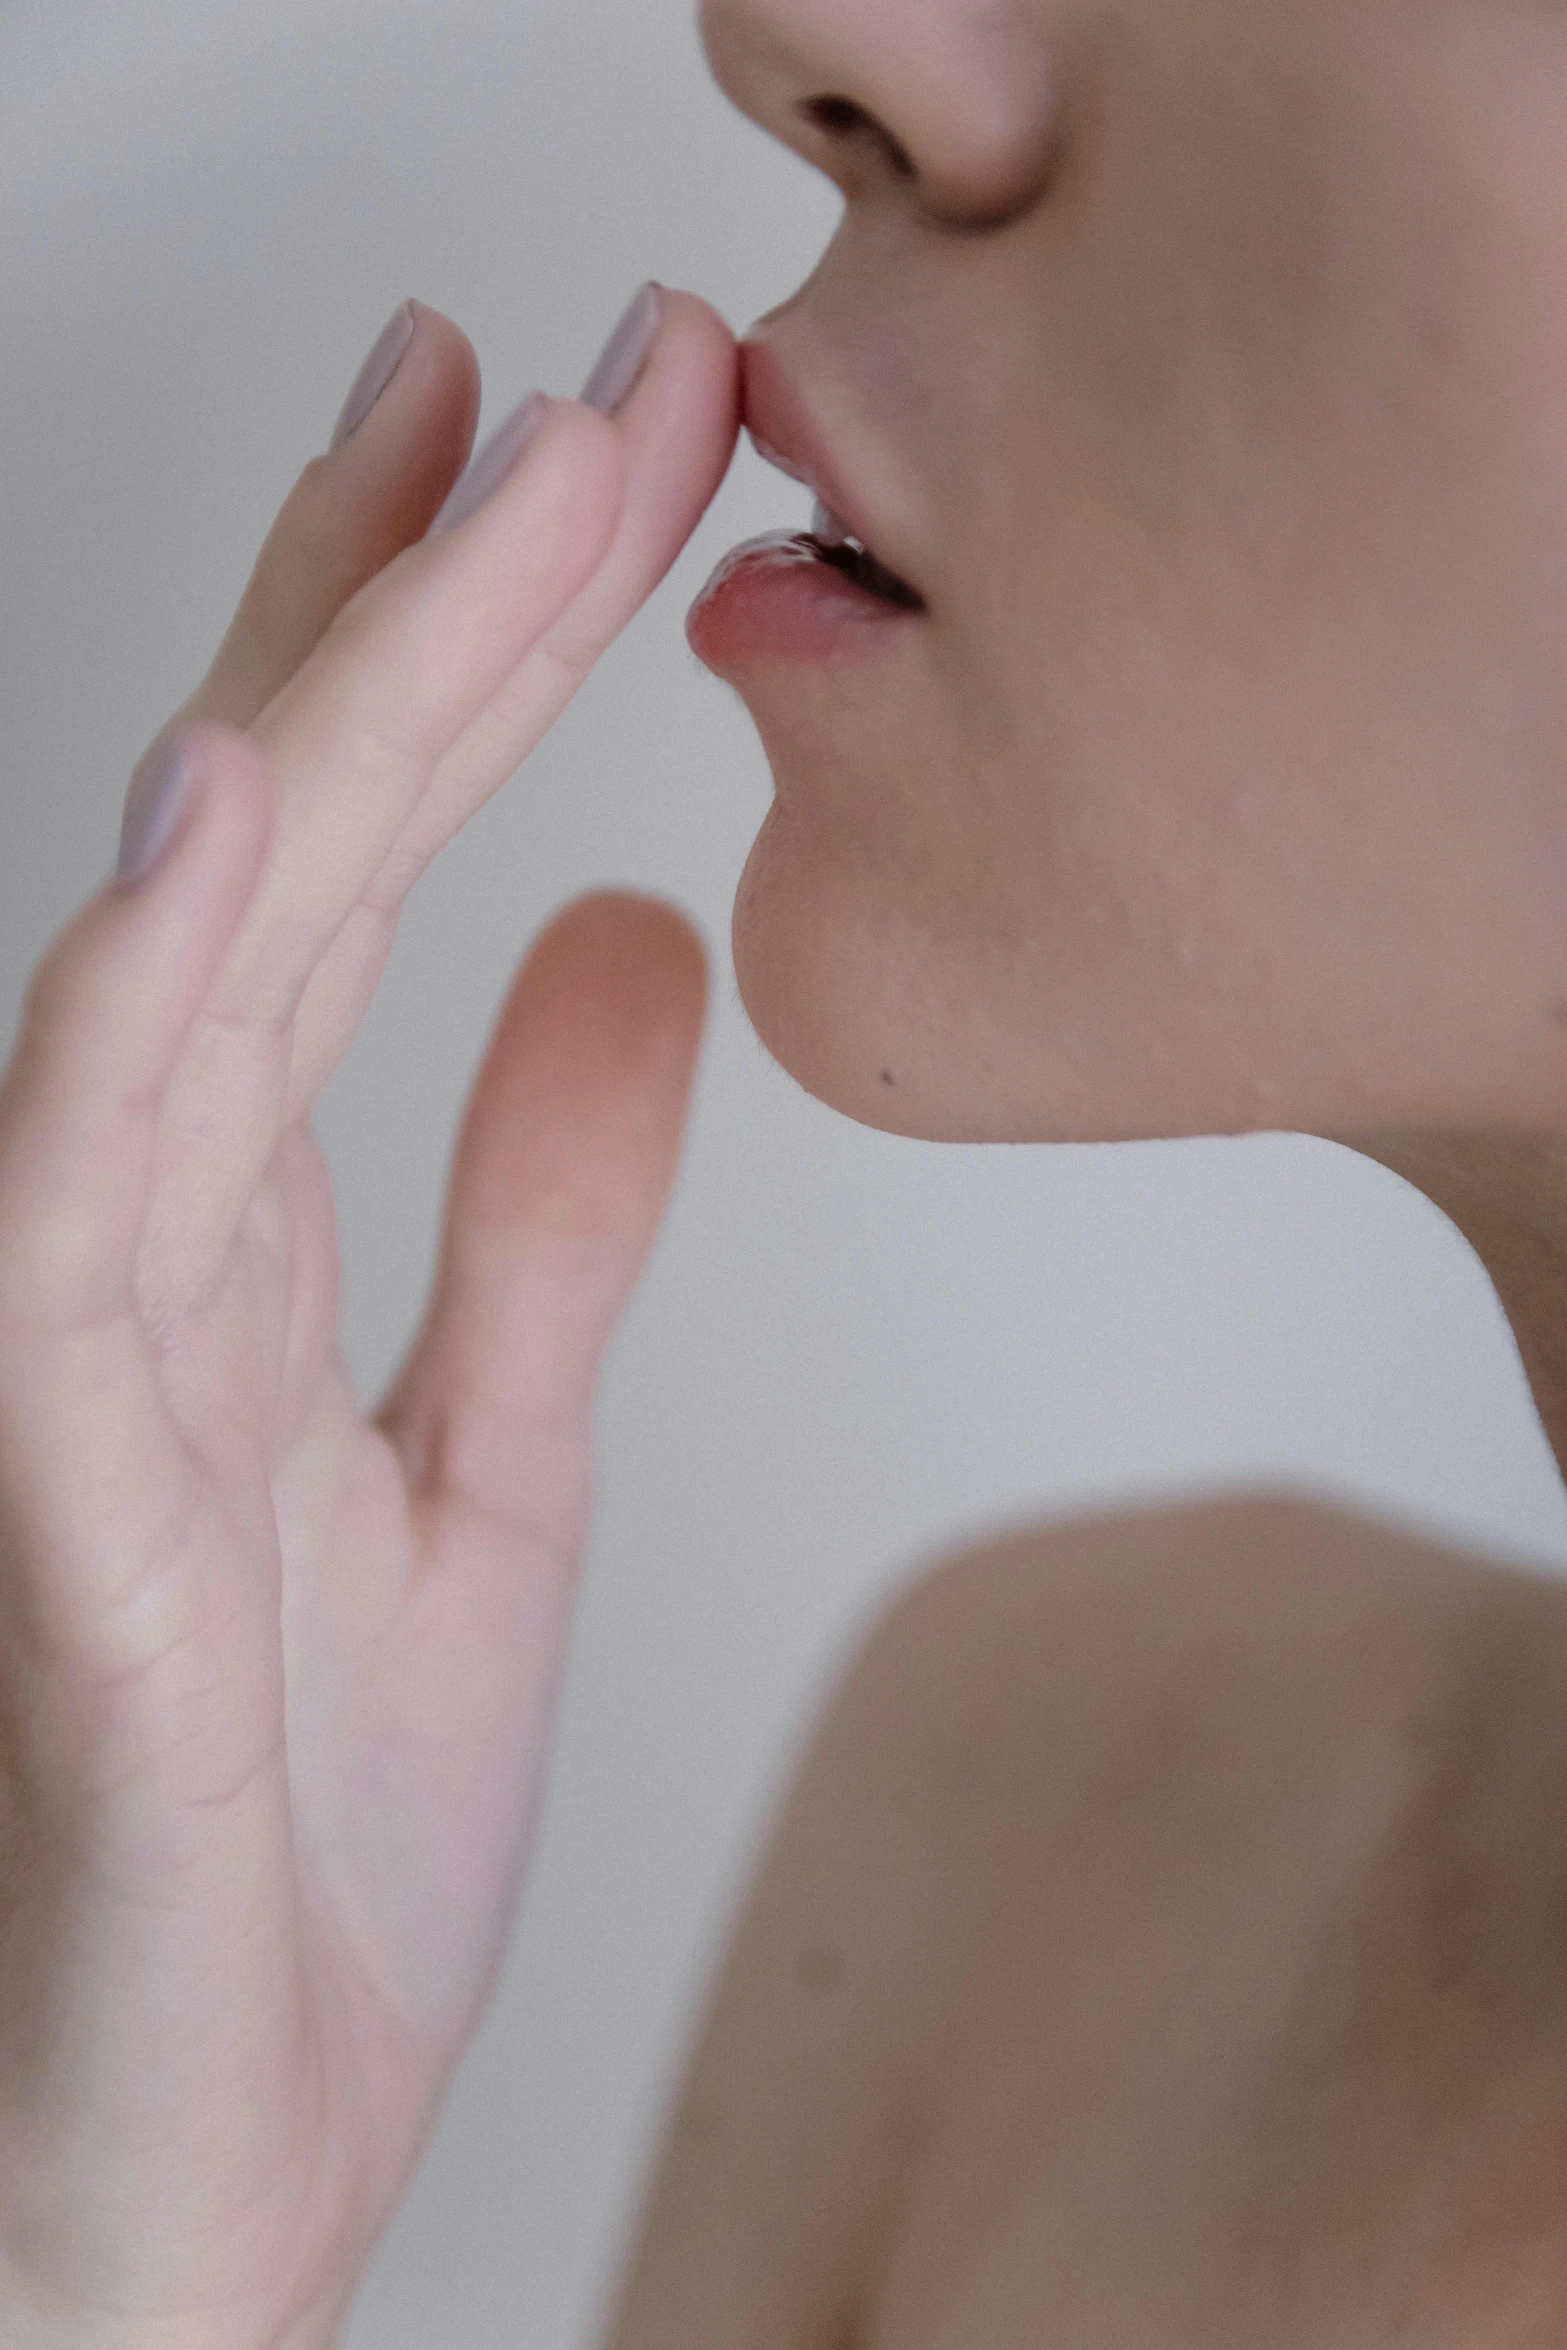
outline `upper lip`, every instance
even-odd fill
[[[880,561],[885,560],[853,486],[844,478],[822,430],[776,352],[764,340],[754,339],[742,343],[742,420],[759,455],[808,487],[862,547]]]

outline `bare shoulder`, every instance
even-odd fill
[[[1347,1739],[1460,1737],[1478,1717],[1515,1710],[1540,1685],[1567,1677],[1567,1585],[1310,1493],[1281,1486],[1020,1525],[944,1556],[912,1579],[866,1633],[825,1715],[820,1735],[836,1770],[855,1769],[877,1785],[884,1806],[922,1809],[949,1862],[977,1818],[1016,1815],[1036,1842],[1111,1799],[1165,1833],[1177,1789],[1180,1828],[1198,1845],[1237,1817],[1236,1788],[1243,1787],[1263,1829],[1271,1808],[1304,1771],[1328,1770]]]
[[[988,2044],[1006,2081],[1031,2049],[1046,2077],[1060,2001],[1040,1998],[1041,1981],[1105,1985],[1183,1917],[1202,1923],[1219,1892],[1261,1879],[1285,1821],[1321,1786],[1339,1807],[1346,1755],[1366,1788],[1441,1782],[1441,1816],[1454,1812],[1451,1756],[1488,1787],[1497,1725],[1558,1719],[1567,1672],[1567,1589],[1305,1494],[1271,1489],[1060,1519],[989,1535],[919,1570],[856,1644],[795,1762],[711,1987],[626,2271],[608,2350],[666,2350],[708,2339],[742,2350],[796,2350],[856,2338],[866,2283],[940,2137],[940,2117]],[[1567,1763],[1543,1776],[1537,1812],[1554,1823],[1567,1799]],[[1483,1786],[1474,1817],[1496,1809]]]
[[[850,2311],[873,2244],[896,2219],[908,2176],[930,2131],[931,2085],[1015,1933],[997,1909],[1006,1884],[1041,1876],[1030,1857],[1061,1815],[1092,1716],[1094,1594],[1115,1574],[1155,1579],[1172,1546],[1156,1511],[1132,1518],[1029,1529],[975,1545],[922,1571],[855,1645],[785,1777],[772,1823],[727,1939],[684,2071],[619,2290],[606,2350],[673,2350],[697,2341],[722,2341],[732,2350],[796,2350],[821,2341],[857,2338]],[[1086,1702],[1075,1734],[1061,1694],[1071,1688]],[[1180,1513],[1179,1552],[1201,1549],[1189,1516]]]
[[[1303,1489],[1282,1487],[1238,1490],[1112,1511],[1033,1521],[983,1537],[941,1557],[901,1592],[875,1627],[872,1639],[898,1649],[902,1664],[910,1647],[941,1648],[958,1623],[991,1627],[1004,1638],[1039,1621],[1060,1636],[1088,1630],[1092,1618],[1131,1607],[1162,1622],[1173,1612],[1202,1626],[1216,1606],[1227,1619],[1308,1608],[1319,1590],[1340,1601],[1351,1591],[1388,1592],[1396,1601],[1432,1587],[1478,1591],[1513,1569],[1388,1520],[1360,1513]]]
[[[1418,1644],[1424,1629],[1437,1638],[1481,1615],[1506,1624],[1567,1619],[1567,1585],[1307,1491],[1282,1487],[1240,1490],[1119,1510],[1024,1523],[950,1552],[910,1580],[867,1633],[851,1672],[919,1712],[932,1696],[929,1675],[958,1691],[971,1671],[981,1673],[989,1702],[1012,1677],[1114,1664],[1114,1680],[1137,1684],[1145,1671],[1161,1676],[1173,1657],[1186,1664],[1198,1653],[1232,1655],[1249,1665],[1360,1643],[1386,1625]]]

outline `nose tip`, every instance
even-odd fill
[[[903,0],[703,0],[701,26],[710,65],[721,85],[745,113],[827,173],[850,203],[903,204],[937,225],[968,229],[997,225],[1027,207],[1053,178],[1057,128],[1052,46],[1034,0],[929,0],[913,9]]]

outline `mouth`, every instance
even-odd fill
[[[818,560],[836,569],[869,594],[904,609],[925,611],[924,598],[904,580],[887,568],[818,500],[809,532],[797,534],[795,542]]]
[[[913,612],[927,609],[922,593],[878,552],[858,500],[841,473],[821,433],[775,354],[764,341],[743,343],[743,423],[754,448],[764,460],[812,491],[816,502],[809,529],[792,535],[786,542],[802,554],[831,567],[873,599]]]

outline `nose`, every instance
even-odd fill
[[[903,201],[939,225],[969,230],[1000,225],[1029,208],[1050,181],[1056,146],[1057,110],[1043,0],[701,0],[701,30],[710,65],[720,85],[743,111],[828,174],[850,202]]]

